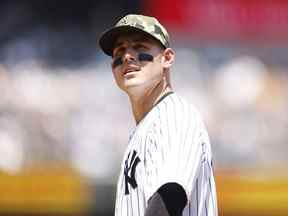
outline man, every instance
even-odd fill
[[[194,215],[201,216],[217,216],[217,205],[211,158],[211,150],[208,135],[204,125],[197,111],[183,99],[173,92],[170,80],[170,70],[175,58],[175,53],[169,45],[169,36],[164,27],[153,17],[132,14],[124,17],[112,28],[102,34],[99,41],[101,49],[108,55],[112,57],[112,69],[115,80],[120,89],[126,92],[130,100],[134,117],[137,126],[130,138],[124,157],[118,182],[115,212],[115,216],[153,216],[168,216],[181,215],[190,216]]]

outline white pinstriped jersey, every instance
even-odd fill
[[[118,182],[115,212],[115,216],[144,216],[145,210],[147,206],[149,198],[154,194],[161,185],[170,182],[175,182],[183,186],[187,194],[188,202],[183,212],[183,216],[217,216],[217,205],[215,185],[213,174],[211,151],[209,139],[207,132],[199,114],[196,109],[176,94],[172,93],[164,97],[140,122],[131,136],[124,157]]]

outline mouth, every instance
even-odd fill
[[[124,69],[123,75],[124,75],[134,72],[140,71],[140,68],[135,66],[131,67],[133,66],[129,67],[128,67]]]

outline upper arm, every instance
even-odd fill
[[[181,216],[184,208],[186,206],[187,200],[186,192],[182,186],[176,183],[172,182],[163,185],[154,193],[148,202],[148,206],[145,212],[145,216]]]

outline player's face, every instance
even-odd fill
[[[113,51],[112,64],[112,69],[117,85],[123,90],[129,94],[133,94],[139,92],[145,92],[154,87],[163,80],[163,66],[162,61],[164,49],[157,42],[152,39],[146,37],[141,34],[133,34],[119,37],[115,43],[115,47]]]

